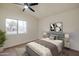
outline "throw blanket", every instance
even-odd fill
[[[49,42],[42,40],[36,40],[33,42],[35,42],[48,48],[49,48],[53,56],[57,56],[58,54],[58,50],[56,46],[56,45],[53,44]]]

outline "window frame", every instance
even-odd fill
[[[18,20],[6,18],[5,24],[6,30],[6,34],[22,34],[27,33],[27,21],[22,20]],[[16,27],[17,28],[16,33],[12,33],[11,31],[11,33],[7,30],[8,24],[7,22],[9,22],[8,19],[14,21],[16,21],[17,24]],[[19,31],[20,25],[19,27],[20,24],[19,23],[20,21],[25,22],[24,30],[26,31],[20,32]],[[22,24],[22,26],[23,26],[23,25]]]

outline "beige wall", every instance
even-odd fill
[[[22,12],[22,8],[19,8],[19,7],[12,4],[0,4],[0,29],[4,30],[5,32],[5,19],[7,18],[16,19],[23,20],[27,21],[27,33],[26,34],[14,35],[6,35],[7,39],[4,46],[6,49],[6,47],[10,47],[15,45],[23,43],[28,42],[37,38],[37,33],[38,35],[38,37],[41,38],[43,33],[43,32],[48,31],[49,31],[49,24],[51,23],[60,22],[58,21],[63,22],[64,32],[66,32],[70,34],[70,45],[71,43],[70,48],[77,50],[79,50],[79,45],[78,47],[79,43],[79,26],[78,28],[79,22],[79,8],[72,10],[61,13],[53,16],[52,15],[49,17],[47,17],[42,19],[36,20],[38,19],[34,17],[31,15],[27,13],[29,12]]]
[[[23,20],[27,21],[27,33],[18,35],[6,35],[7,39],[4,46],[6,49],[6,47],[10,47],[18,44],[25,43],[29,41],[33,40],[37,38],[37,19],[27,13],[23,12],[22,13],[22,9],[15,5],[11,4],[0,4],[0,29],[1,29],[5,31],[5,19],[7,18],[14,19]]]
[[[40,39],[42,36],[43,32],[48,31],[49,31],[49,24],[52,23],[59,22],[63,22],[63,28],[64,32],[71,34],[70,35],[70,48],[77,50],[79,50],[79,8],[75,9],[61,13],[56,15],[44,18],[39,20],[39,35],[38,35]]]

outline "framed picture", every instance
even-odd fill
[[[50,31],[55,31],[55,24],[50,24]]]
[[[50,24],[50,31],[58,32],[62,32],[63,30],[63,23],[61,22],[57,22],[53,24]]]

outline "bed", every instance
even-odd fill
[[[32,42],[26,44],[26,53],[30,56],[53,56],[51,55],[56,56],[57,56],[61,53],[62,49],[63,42],[61,41],[63,40],[51,40],[48,38],[41,38],[43,39],[38,39]]]

